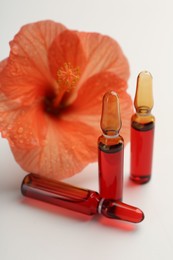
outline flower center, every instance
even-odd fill
[[[73,68],[71,64],[72,63],[64,63],[64,65],[59,69],[57,73],[58,79],[57,81],[61,87],[65,88],[65,91],[68,92],[72,90],[75,86],[79,79],[79,68]]]
[[[46,97],[45,102],[46,111],[52,114],[58,114],[60,110],[64,107],[64,104],[62,104],[65,99],[65,94],[67,94],[74,89],[77,84],[78,81],[80,77],[79,67],[75,68],[68,62],[69,63],[64,63],[63,66],[58,69],[57,74],[57,78],[58,88],[56,88],[54,89],[54,93],[51,94],[51,93]]]
[[[57,107],[60,103],[61,102],[63,97],[64,97],[64,94],[68,93],[72,90],[73,90],[77,83],[79,79],[79,68],[73,68],[71,64],[72,63],[64,63],[64,65],[58,70],[57,74],[58,78],[57,80],[59,87],[56,91],[56,97],[54,100],[54,106]]]

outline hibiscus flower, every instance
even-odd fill
[[[101,103],[104,93],[109,90],[113,90],[118,93],[120,100],[122,120],[123,124],[121,133],[127,144],[129,137],[129,127],[130,117],[132,113],[132,103],[130,98],[126,91],[129,72],[128,62],[117,42],[109,37],[101,35],[97,33],[88,33],[69,30],[61,24],[51,21],[41,21],[23,26],[19,32],[10,43],[10,52],[9,57],[0,63],[0,129],[2,136],[8,139],[11,149],[16,160],[25,171],[41,174],[56,179],[67,178],[80,171],[89,163],[97,160],[97,139],[100,134],[100,130],[99,123],[101,111]]]

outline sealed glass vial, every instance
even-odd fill
[[[130,205],[120,202],[114,200],[104,199],[95,191],[90,190],[77,187],[61,182],[53,180],[31,173],[26,176],[23,181],[21,187],[21,191],[24,196],[39,200],[45,202],[64,208],[88,215],[92,215],[99,214],[103,215],[108,218],[117,219],[131,222],[136,223],[141,222],[144,218],[144,214],[140,209]]]
[[[149,181],[151,177],[152,167],[153,149],[154,135],[155,119],[151,112],[153,105],[152,82],[152,77],[150,73],[146,71],[139,73],[137,80],[136,94],[134,102],[136,113],[132,116],[131,121],[131,161],[130,178],[135,182],[141,184],[145,183]]]
[[[109,199],[122,200],[123,190],[123,173],[124,151],[124,143],[123,139],[119,134],[121,126],[121,118],[120,113],[119,100],[117,94],[113,91],[109,91],[104,95],[103,100],[101,123],[100,123],[103,134],[99,137],[98,142],[98,155],[99,177],[99,192],[102,197]]]

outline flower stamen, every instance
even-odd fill
[[[69,63],[64,63],[64,65],[58,70],[57,74],[58,78],[57,82],[58,82],[60,86],[62,86],[66,88],[66,92],[68,92],[72,90],[76,85],[77,81],[78,82],[80,74],[79,72],[79,68],[73,68],[71,64],[71,63],[67,62]]]
[[[59,87],[59,88],[56,92],[56,97],[53,104],[56,108],[57,107],[62,99],[65,93],[69,93],[70,91],[74,89],[80,77],[79,67],[74,68],[71,64],[72,63],[67,62],[65,63],[64,63],[62,67],[61,66],[57,72],[58,79],[57,80]]]

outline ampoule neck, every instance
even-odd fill
[[[119,136],[119,131],[118,130],[116,131],[102,131],[102,134],[105,138],[110,139],[118,138]]]
[[[146,117],[151,115],[151,109],[147,107],[140,107],[136,108],[136,115],[142,117]]]
[[[124,140],[122,136],[118,133],[118,135],[115,135],[110,137],[106,135],[102,134],[103,135],[99,136],[98,140],[98,144],[101,144],[107,146],[117,145],[121,143],[123,144],[124,142]]]

